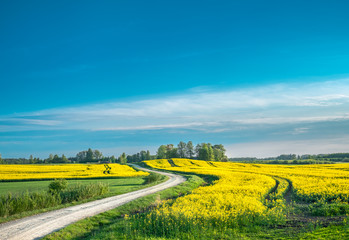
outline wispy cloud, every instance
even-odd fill
[[[303,134],[308,132],[309,128],[303,127],[299,127],[301,128],[295,128],[292,134]]]
[[[206,89],[201,91],[190,91],[182,94],[165,97],[163,96],[125,102],[113,102],[69,108],[51,109],[27,113],[21,113],[8,116],[0,116],[0,131],[49,130],[72,129],[100,131],[111,130],[115,131],[165,129],[184,128],[207,131],[208,126],[213,131],[219,132],[219,129],[234,129],[237,125],[278,124],[290,124],[345,120],[349,119],[349,79],[305,84],[279,84],[260,87],[219,91]]]
[[[182,128],[186,128],[199,127],[205,125],[202,123],[185,123],[181,124],[174,124],[156,125],[141,125],[133,127],[123,127],[105,128],[95,129],[95,131],[118,131],[137,130],[152,130],[165,129]],[[209,123],[206,124],[210,125]]]
[[[14,117],[12,118],[4,118],[0,120],[2,123],[10,125],[31,125],[36,126],[34,125],[49,126],[54,126],[60,124],[61,122],[56,120],[38,119],[32,119],[23,117],[19,117],[19,118]]]

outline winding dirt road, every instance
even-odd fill
[[[36,215],[13,221],[2,224],[0,224],[0,240],[25,240],[40,239],[46,235],[59,230],[79,220],[96,215],[103,212],[113,209],[138,198],[178,185],[186,180],[184,177],[174,174],[145,169],[134,165],[136,167],[143,171],[154,172],[168,176],[169,180],[158,185],[128,193],[86,203],[79,205],[57,210]]]

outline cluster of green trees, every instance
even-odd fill
[[[55,155],[51,154],[50,154],[48,158],[43,161],[46,163],[67,163],[72,162],[63,154],[60,158],[56,153]],[[32,158],[32,155],[29,157]]]
[[[172,144],[162,145],[158,148],[157,153],[157,159],[172,158],[184,158],[197,159],[209,161],[220,161],[224,162],[229,160],[225,154],[226,150],[222,144],[213,145],[210,143],[205,143],[197,144],[194,149],[194,146],[191,140],[187,143],[180,141],[176,147]]]
[[[98,150],[93,150],[90,148],[86,151],[82,151],[76,154],[76,157],[70,159],[74,162],[80,163],[95,162],[102,162],[100,161],[109,162],[116,162],[116,160],[115,156],[108,157],[104,157],[102,153]]]
[[[75,157],[69,158],[72,162],[77,163],[81,163],[106,162],[114,163],[118,162],[118,160],[114,155],[110,156],[103,156],[102,152],[101,152],[98,150],[93,150],[90,148],[86,151],[82,151],[78,153],[77,153]]]
[[[146,160],[150,160],[155,159],[158,157],[155,155],[151,155],[149,150],[145,151],[146,150],[143,150],[138,153],[131,155],[127,155],[127,157],[125,153],[123,153],[120,157],[122,158],[119,160],[124,160],[126,157],[126,161],[129,162],[140,162]]]

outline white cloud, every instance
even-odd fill
[[[300,134],[307,133],[309,129],[310,128],[302,127],[300,128],[295,128],[292,134]]]
[[[142,130],[184,128],[192,128],[207,131],[207,127],[212,127],[211,132],[221,132],[226,129],[236,128],[236,125],[279,124],[287,124],[343,120],[349,119],[349,78],[335,81],[320,82],[308,84],[278,84],[252,88],[212,91],[206,89],[190,91],[182,94],[165,97],[155,97],[147,99],[124,102],[114,102],[77,107],[45,110],[0,117],[1,131],[18,130],[44,130],[65,129],[100,130]]]
[[[50,126],[54,126],[59,124],[62,122],[55,120],[35,119],[25,118],[3,118],[5,119],[0,119],[1,121],[10,123],[28,125],[35,125]]]
[[[204,124],[200,123],[187,123],[185,124],[175,124],[157,125],[143,125],[132,127],[121,127],[107,128],[103,128],[95,129],[95,131],[118,131],[137,130],[150,130],[163,129],[182,128],[188,128],[201,126]]]

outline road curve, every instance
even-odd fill
[[[102,199],[70,207],[57,210],[36,215],[5,223],[0,224],[0,240],[27,240],[40,239],[46,235],[59,230],[79,220],[96,215],[103,212],[113,209],[138,198],[139,198],[177,185],[187,180],[183,177],[175,174],[156,171],[143,168],[136,165],[133,165],[141,170],[151,172],[155,172],[170,177],[167,181],[157,185],[132,192]]]

